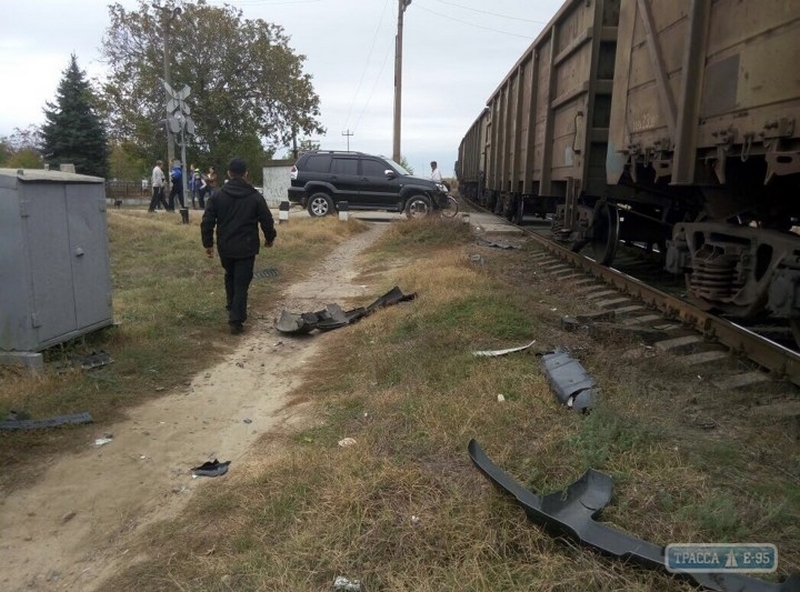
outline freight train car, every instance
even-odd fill
[[[519,220],[525,213],[543,216],[555,211],[557,201],[572,193],[597,193],[605,189],[605,162],[617,28],[619,0],[570,0],[559,11],[514,66],[488,100],[487,107],[462,142],[459,152],[459,164],[470,162],[468,155],[478,153],[483,167],[478,173],[484,180],[477,200],[509,218]]]
[[[489,110],[484,110],[475,121],[460,144],[458,152],[459,157],[454,169],[459,182],[459,191],[462,196],[469,200],[484,206],[490,205],[485,201],[485,186],[486,154],[485,149],[488,119],[484,114]]]
[[[800,1],[785,0],[568,0],[488,100],[487,135],[481,148],[486,154],[484,193],[517,219],[532,208],[553,212],[553,236],[578,250],[591,242],[595,258],[610,265],[621,240],[664,253],[667,270],[686,276],[688,293],[697,301],[741,319],[766,313],[786,319],[800,338],[800,238],[792,230],[800,211]]]

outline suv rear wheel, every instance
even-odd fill
[[[313,217],[322,217],[333,213],[334,207],[332,199],[327,194],[319,192],[312,195],[308,200],[307,207],[309,214]]]
[[[429,214],[432,208],[431,202],[425,195],[414,195],[406,201],[405,211],[407,218],[423,218]]]

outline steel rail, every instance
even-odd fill
[[[592,260],[559,245],[536,233],[523,227],[518,227],[528,236],[533,238],[552,254],[578,267],[631,296],[659,310],[669,318],[676,319],[692,327],[703,335],[706,339],[715,341],[727,347],[733,352],[744,356],[771,372],[776,378],[785,379],[800,387],[800,354],[786,348],[744,328],[703,310],[690,303],[665,293],[622,272],[599,264]]]

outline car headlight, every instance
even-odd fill
[[[438,190],[445,193],[447,192],[447,188],[442,184],[440,183],[436,183],[436,186]]]

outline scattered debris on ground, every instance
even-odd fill
[[[506,242],[500,241],[494,241],[482,238],[478,238],[476,242],[480,245],[490,247],[497,248],[505,250],[519,248],[519,247]]]
[[[33,419],[24,419],[8,420],[0,422],[0,430],[14,430],[43,429],[62,426],[70,424],[92,423],[93,419],[90,413],[86,412],[77,414],[57,416],[51,418],[35,420]]]
[[[492,350],[476,351],[472,352],[473,356],[478,357],[491,357],[502,356],[511,353],[522,351],[529,348],[535,344],[537,340],[533,340],[528,344],[516,347],[508,348],[509,349]]]
[[[193,477],[203,476],[214,477],[226,474],[231,461],[220,462],[216,459],[213,461],[208,461],[197,467],[191,469]]]
[[[558,401],[569,408],[580,411],[587,411],[592,405],[596,395],[595,391],[596,383],[579,362],[575,360],[564,350],[559,349],[542,355],[542,368]]]
[[[341,592],[361,592],[361,585],[359,580],[352,580],[347,578],[343,576],[337,576],[334,581],[333,586],[333,590]]]
[[[276,331],[287,334],[307,334],[314,330],[326,331],[349,325],[385,307],[403,302],[412,300],[417,297],[415,293],[403,294],[399,287],[395,287],[366,307],[360,307],[345,311],[337,304],[327,304],[325,309],[312,312],[294,313],[283,309],[274,324]]]
[[[88,370],[101,367],[113,363],[113,359],[109,353],[102,350],[98,352],[92,352],[91,354],[77,357],[75,362],[80,363],[80,367],[85,370]]]
[[[95,439],[94,444],[95,447],[100,447],[105,445],[113,441],[113,435],[109,433],[99,438]]]
[[[514,496],[530,520],[545,527],[548,531],[575,539],[604,553],[654,569],[665,569],[665,548],[634,537],[595,520],[610,501],[612,496],[613,482],[610,476],[591,469],[587,470],[582,477],[562,490],[542,496],[529,491],[493,463],[473,438],[468,445],[468,452],[475,467],[497,487]],[[680,575],[709,590],[749,592],[787,592],[800,590],[800,575],[794,573],[781,585],[731,572],[701,573],[684,573]]]

